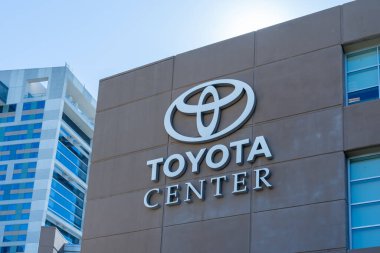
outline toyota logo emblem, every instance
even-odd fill
[[[230,79],[222,79],[218,80],[215,80],[198,85],[188,90],[175,99],[166,112],[164,120],[164,125],[167,132],[170,136],[179,141],[189,143],[200,143],[209,142],[223,137],[233,132],[242,126],[250,117],[255,107],[255,95],[251,87],[247,84],[241,81]],[[179,133],[173,126],[173,118],[176,111],[180,112],[186,115],[195,115],[196,119],[196,125],[199,136],[186,136]],[[221,115],[221,110],[232,105],[238,101],[245,93],[247,98],[247,99],[245,108],[239,117],[231,124],[227,127],[221,130],[218,129]],[[218,87],[231,87],[235,88],[232,92],[223,98],[220,98],[218,92]],[[196,94],[201,93],[197,104],[187,104],[188,100]],[[204,114],[213,113],[213,115],[210,123],[206,126],[203,120]],[[207,103],[207,99],[211,96],[213,98],[213,102]]]

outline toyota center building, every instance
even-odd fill
[[[380,253],[380,102],[379,98],[380,42],[380,0],[362,0],[353,2],[178,55],[101,80],[93,147],[93,154],[82,248],[83,253],[125,252],[138,253],[207,253],[211,252],[276,253],[344,253]]]

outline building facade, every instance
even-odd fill
[[[127,252],[188,253],[192,252],[311,253],[380,253],[380,111],[379,88],[380,2],[376,0],[359,0],[178,55],[101,80],[98,101],[91,173],[82,249],[82,253]]]
[[[82,236],[82,223],[84,212],[93,132],[95,111],[95,100],[67,67],[46,68],[0,71],[0,173],[0,253],[30,252],[38,252],[42,226],[55,226],[64,237],[67,243],[79,244]]]

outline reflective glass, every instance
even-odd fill
[[[26,235],[24,234],[22,235],[4,235],[3,238],[3,242],[7,242],[20,241],[25,241],[26,239]]]
[[[353,204],[362,202],[380,200],[380,178],[371,180],[355,182],[351,183],[351,203],[354,203]]]
[[[63,154],[73,163],[84,172],[87,172],[87,165],[78,158],[77,154],[75,154],[64,145],[60,142],[58,142],[58,150]]]
[[[350,163],[350,172],[351,180],[355,180],[365,178],[375,177],[380,176],[380,159],[379,155],[374,157],[370,157],[370,159],[366,158],[367,159],[362,159],[352,160]]]
[[[18,224],[16,225],[6,225],[4,231],[22,231],[27,230],[28,226],[28,224]]]
[[[85,173],[75,165],[68,159],[62,154],[58,151],[57,150],[56,156],[57,160],[61,162],[62,164],[76,175],[84,182],[86,182],[87,178],[87,174]]]
[[[38,101],[28,102],[23,104],[23,111],[30,110],[40,109],[44,108],[45,104],[45,102],[43,99],[42,101]]]
[[[81,219],[76,216],[63,207],[52,200],[50,199],[48,203],[49,210],[50,210],[65,220],[79,229],[81,228]]]
[[[380,239],[379,241],[380,235],[380,227],[371,227],[373,228],[356,229],[352,231],[352,236],[353,240],[352,243],[352,247],[353,249],[362,248],[366,248],[371,247],[380,246]]]
[[[54,200],[55,202],[59,203],[67,209],[72,213],[78,216],[78,217],[82,218],[83,210],[75,205],[57,192],[53,189],[52,189],[50,194],[50,198]]]
[[[373,87],[378,85],[378,67],[374,67],[350,73],[347,76],[347,86],[348,92],[351,92],[367,88]]]
[[[354,71],[360,69],[371,67],[377,65],[378,61],[377,56],[377,48],[374,48],[370,49],[347,55],[347,71],[349,72]]]
[[[379,97],[379,87],[377,86],[375,87],[373,87],[348,93],[348,103],[349,105],[363,102],[372,100],[380,98]]]
[[[352,206],[351,212],[352,220],[352,226],[353,228],[357,227],[366,226],[377,224],[380,224],[380,202],[376,202],[378,203],[372,203]]]
[[[25,251],[25,247],[24,245],[21,245],[17,246],[10,246],[0,247],[0,253],[23,253]]]

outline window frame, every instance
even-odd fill
[[[349,249],[351,250],[355,250],[364,249],[366,248],[359,248],[353,249],[352,224],[352,213],[351,208],[352,210],[351,195],[351,182],[352,184],[351,175],[351,161],[353,160],[370,158],[371,157],[380,157],[380,152],[371,152],[373,153],[368,153],[366,154],[349,157],[347,159],[347,192],[348,214],[349,244]],[[380,227],[380,223],[375,225],[366,226],[364,226],[368,228],[375,227]],[[378,177],[369,177],[371,178],[367,178],[365,179],[380,178]],[[373,201],[374,202],[380,202],[380,199]],[[380,247],[380,245],[378,246],[375,247]]]
[[[380,44],[375,44],[377,45],[373,45],[366,47],[361,48],[356,50],[345,52],[344,59],[344,67],[345,71],[344,75],[345,81],[344,79],[345,87],[345,106],[348,106],[361,103],[363,102],[349,104],[348,99],[348,71],[348,56],[352,55],[353,54],[366,51],[372,49],[376,48],[377,54],[377,66],[376,64],[377,70],[377,76],[378,78],[377,83],[378,91],[378,95],[377,99],[380,99]],[[364,68],[349,72],[351,73],[373,67],[375,67],[376,66],[373,66],[362,69]],[[364,90],[366,89],[362,89],[360,90]]]

